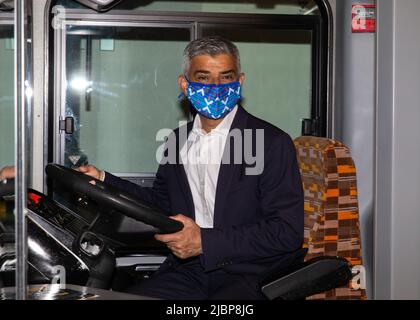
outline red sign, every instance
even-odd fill
[[[372,33],[376,32],[376,5],[358,4],[352,6],[352,33]]]

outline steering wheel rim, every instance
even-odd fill
[[[95,201],[103,204],[127,216],[152,226],[158,229],[158,233],[164,234],[177,232],[183,229],[183,223],[169,218],[167,214],[163,210],[149,206],[132,197],[130,194],[115,187],[108,185],[101,181],[77,171],[73,170],[57,164],[48,164],[45,170],[48,177],[56,181],[70,189],[71,191],[84,194]],[[92,180],[95,181],[95,185],[90,183]]]

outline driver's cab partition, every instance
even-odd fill
[[[302,136],[296,139],[295,143],[304,191],[305,228],[304,235],[304,247],[308,249],[306,261],[316,257],[327,256],[338,256],[346,259],[352,267],[353,278],[347,286],[341,287],[309,297],[309,299],[367,299],[365,290],[364,271],[362,261],[361,242],[357,194],[356,169],[348,147],[341,143],[332,139]]]
[[[167,1],[138,1],[130,5],[125,1],[108,11],[100,13],[68,0],[56,0],[51,9],[49,88],[50,124],[46,129],[50,142],[45,163],[52,162],[68,166],[77,166],[89,163],[147,188],[153,183],[164,138],[169,131],[192,119],[192,113],[186,99],[178,101],[179,89],[176,80],[181,73],[182,52],[189,41],[204,36],[219,35],[234,41],[241,53],[241,69],[247,75],[244,83],[242,105],[247,111],[279,127],[294,138],[301,135],[301,118],[317,124],[310,134],[323,136],[327,134],[327,107],[328,32],[327,19],[317,5],[320,1],[280,1],[271,9],[248,1],[218,2],[210,1],[178,2],[172,5]]]

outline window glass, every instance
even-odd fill
[[[254,115],[263,119],[279,127],[288,133],[294,138],[301,134],[301,119],[311,117],[311,89],[312,81],[311,62],[312,58],[311,31],[301,30],[284,30],[249,28],[203,26],[202,35],[221,35],[233,41],[239,48],[241,59],[242,70],[245,74],[245,80],[242,93],[243,97],[242,103],[245,109]]]
[[[173,129],[179,126],[179,122],[189,119],[188,106],[177,99],[178,91],[177,78],[181,71],[182,52],[190,37],[190,28],[71,26],[67,28],[65,73],[66,87],[65,115],[75,118],[76,131],[73,135],[66,134],[64,157],[66,166],[77,166],[88,162],[115,173],[155,173],[157,168],[156,153],[162,142],[156,139],[157,132],[162,128]],[[198,32],[203,35],[222,35],[236,43],[241,53],[242,70],[246,76],[243,88],[243,105],[249,112],[281,128],[294,138],[300,135],[301,119],[311,117],[312,97],[312,30],[288,30],[228,25],[197,24]]]
[[[187,109],[183,108],[177,97],[179,93],[177,78],[181,72],[182,52],[190,38],[190,28],[116,27],[78,27],[70,26],[67,31],[66,44],[66,65],[65,74],[67,86],[66,93],[66,115],[74,117],[77,131],[72,135],[66,135],[65,152],[65,161],[68,166],[89,162],[114,173],[154,173],[157,168],[156,151],[163,141],[156,141],[156,135],[161,128],[173,129],[179,127],[179,121],[187,120],[189,116]]]
[[[236,14],[247,11],[243,8],[254,7],[272,14],[319,14],[314,1],[291,1],[266,1],[262,3],[250,1],[135,1],[124,1],[116,7],[107,13],[95,14],[85,21],[82,13],[78,22],[72,22],[70,16],[65,29],[64,39],[63,54],[56,65],[64,75],[61,88],[56,89],[59,97],[65,97],[59,105],[61,117],[68,116],[75,118],[75,133],[65,135],[64,147],[61,139],[59,160],[68,166],[77,166],[88,162],[111,172],[133,178],[136,174],[155,173],[158,165],[155,154],[163,142],[156,139],[157,134],[162,128],[172,129],[178,127],[180,121],[190,120],[189,107],[186,99],[179,101],[177,78],[181,72],[182,52],[191,38],[209,35],[221,35],[233,41],[238,47],[241,54],[242,70],[245,74],[242,105],[249,112],[281,128],[294,138],[301,134],[301,119],[314,117],[318,106],[314,100],[318,87],[314,87],[314,62],[317,58],[314,43],[316,37],[315,17],[290,17],[296,24],[278,23],[277,18],[258,15],[254,21],[243,19],[250,16]],[[133,18],[136,11],[147,15],[149,11],[179,11],[179,14],[163,13],[158,15],[159,21],[153,20],[156,16],[152,14],[143,21],[139,15],[137,21]],[[225,18],[214,21],[211,17],[212,12],[231,12],[235,14],[218,15]],[[208,16],[197,20],[187,12],[207,12]],[[74,2],[63,1],[57,3],[73,8],[82,8]],[[108,14],[119,13],[112,19]],[[286,10],[287,5],[295,10]]]
[[[0,94],[0,169],[4,166],[14,164],[14,79],[14,43],[13,26],[0,24]]]
[[[13,166],[15,162],[14,113],[14,39],[13,16],[6,20],[2,20],[2,14],[0,11],[0,170],[6,166]],[[15,206],[14,185],[11,179],[0,181],[0,287],[13,287],[15,284],[16,255],[15,240],[15,227],[14,210]],[[10,174],[9,171],[2,174]]]

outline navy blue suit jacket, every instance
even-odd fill
[[[232,124],[231,129],[256,133],[256,129],[263,129],[264,136],[263,157],[264,170],[258,175],[246,175],[246,169],[255,165],[244,163],[221,164],[217,187],[214,212],[214,228],[201,229],[203,254],[199,258],[206,272],[222,268],[229,272],[249,274],[258,274],[272,268],[276,269],[288,266],[301,249],[303,238],[303,193],[294,144],[286,133],[274,126],[253,116],[239,107]],[[176,163],[159,165],[153,188],[141,187],[106,173],[105,182],[130,192],[141,200],[151,205],[160,207],[172,214],[183,214],[194,219],[195,213],[193,200],[184,167],[180,161],[179,151],[185,141],[181,137],[179,127],[175,132],[177,156]],[[176,263],[183,262],[171,254],[168,259]],[[234,144],[230,144],[230,148],[226,147],[225,152],[233,152]],[[192,121],[186,125],[188,134],[192,128]],[[254,153],[256,140],[253,138]],[[167,141],[166,151],[170,150]]]

